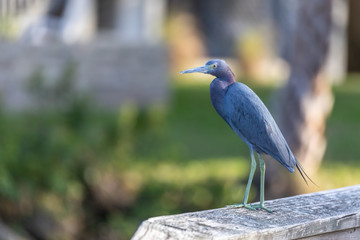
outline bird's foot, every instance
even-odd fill
[[[262,209],[270,213],[273,213],[273,211],[265,207],[264,204],[254,204],[252,205],[251,206],[251,207],[257,210],[260,209]]]
[[[251,210],[255,210],[262,209],[270,213],[273,213],[273,211],[268,208],[263,205],[265,204],[250,204],[252,205],[248,204],[240,203],[241,204],[236,204],[228,205],[225,207],[232,208],[238,208],[243,207]]]
[[[228,205],[225,207],[232,208],[238,208],[243,207],[248,209],[256,211],[255,210],[257,209],[255,208],[249,204],[239,203],[241,204],[236,204]]]

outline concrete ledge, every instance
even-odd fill
[[[355,186],[308,194],[269,201],[266,201],[266,206],[275,212],[271,214],[264,211],[253,211],[241,208],[223,208],[197,212],[151,218],[142,223],[131,240],[151,239],[249,239],[360,239],[360,184]]]
[[[0,43],[0,97],[6,109],[17,110],[32,109],[38,106],[37,99],[29,93],[30,80],[35,76],[44,80],[41,85],[50,90],[64,78],[64,73],[73,68],[73,75],[67,77],[78,95],[89,96],[98,107],[109,109],[116,109],[124,103],[129,103],[144,106],[167,103],[170,94],[166,50],[162,44],[125,44],[117,42],[114,38],[100,38],[90,43],[82,45],[75,45],[51,44],[39,47],[13,43]],[[42,99],[42,105],[51,104],[50,99]]]

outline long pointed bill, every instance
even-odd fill
[[[209,66],[206,65],[204,66],[198,67],[185,70],[181,72],[180,73],[180,74],[191,73],[197,72],[200,73],[207,73],[210,69],[209,70]]]

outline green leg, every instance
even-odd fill
[[[229,207],[244,207],[252,210],[256,210],[257,209],[253,207],[248,204],[247,203],[250,190],[253,178],[256,168],[256,162],[253,149],[250,149],[251,159],[251,168],[250,172],[246,189],[243,201],[241,204],[237,204],[229,205]]]
[[[264,193],[265,175],[265,163],[260,154],[258,154],[260,167],[261,178],[260,181],[260,204],[252,205],[253,208],[258,209],[263,209],[271,213],[272,213],[272,211],[264,206]]]

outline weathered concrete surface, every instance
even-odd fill
[[[142,223],[131,240],[168,239],[252,239],[297,239],[301,238],[318,239],[360,239],[360,185],[349,187],[274,200],[266,202],[266,206],[275,211],[271,214],[264,211],[253,211],[241,208],[222,208],[212,210],[151,218]]]
[[[73,84],[77,92],[91,97],[98,106],[108,108],[116,108],[125,102],[142,105],[148,105],[154,103],[162,103],[167,101],[169,94],[166,51],[162,44],[123,44],[110,37],[105,37],[84,45],[69,45],[55,44],[38,47],[19,44],[0,43],[0,93],[1,99],[6,108],[16,110],[32,108],[36,103],[28,91],[29,80],[36,74],[40,72],[45,81],[45,85],[50,86],[60,79],[66,69],[70,65],[74,66]]]

